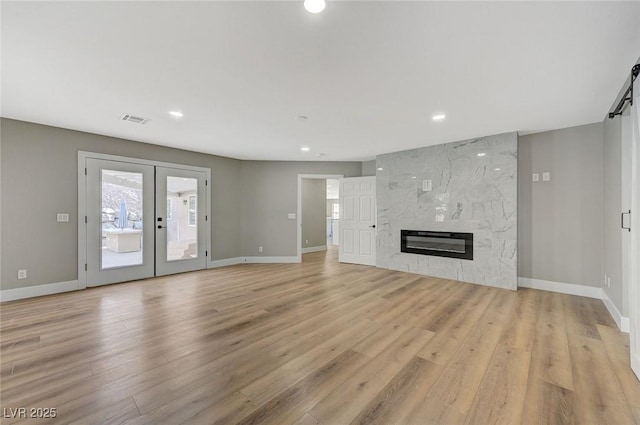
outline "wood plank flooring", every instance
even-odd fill
[[[306,254],[302,264],[240,265],[7,303],[0,306],[0,397],[4,424],[297,424],[301,425],[384,424],[450,425],[475,424],[633,424],[640,419],[640,384],[629,368],[628,335],[620,333],[600,300],[525,289],[515,292],[369,267],[337,263],[337,251]],[[56,418],[11,418],[11,412],[23,408],[56,408]]]

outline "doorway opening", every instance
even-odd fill
[[[339,246],[339,233],[340,215],[339,192],[340,181],[337,179],[326,179],[326,201],[327,207],[326,211],[327,221],[327,246],[330,247]]]
[[[337,218],[333,219],[333,203],[338,204],[337,193],[340,180],[344,175],[298,174],[297,235],[297,262],[302,262],[302,254],[337,248],[339,238],[338,234],[339,226],[339,206],[335,208]],[[336,199],[329,199],[329,190],[331,190],[331,196],[336,196]]]

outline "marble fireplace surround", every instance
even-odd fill
[[[378,225],[376,266],[378,267],[516,290],[517,282],[517,133],[513,132],[376,156]],[[400,233],[401,229],[456,232],[469,232],[474,234],[474,259],[470,260],[405,253],[400,250]],[[431,191],[423,191],[423,180],[431,180]]]

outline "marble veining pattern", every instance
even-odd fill
[[[517,133],[506,133],[497,135],[382,155],[376,157],[377,173],[377,203],[378,209],[377,266],[385,268],[517,290]],[[400,229],[464,232],[474,233],[474,260],[468,260],[404,253],[400,252]],[[423,180],[432,180],[432,191],[423,191]]]

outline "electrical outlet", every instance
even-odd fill
[[[263,252],[263,247],[261,246],[258,247],[258,252]]]
[[[23,269],[22,270],[18,270],[18,279],[26,279],[27,277],[27,270]]]
[[[533,175],[532,173],[532,181],[535,182],[539,181],[539,175],[538,173],[534,173]]]
[[[69,214],[67,213],[57,213],[57,222],[69,222]]]
[[[611,287],[611,281],[610,277],[607,277],[607,286],[610,287]]]
[[[305,240],[305,245],[308,245],[309,243],[309,241],[307,240]]]

